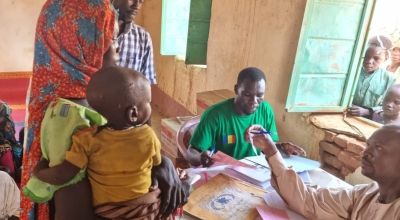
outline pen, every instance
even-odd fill
[[[258,153],[254,145],[252,143],[252,147],[254,154],[255,152],[255,156],[259,155],[258,154]]]
[[[271,132],[269,131],[263,130],[260,130],[256,131],[252,131],[249,133],[257,135],[266,134],[271,134]],[[257,149],[255,147],[251,141],[251,143],[253,152],[254,152],[257,157],[258,154]]]
[[[214,145],[211,150],[209,154],[209,157],[212,157],[214,154],[216,150],[216,149],[215,145]]]
[[[271,134],[271,132],[270,131],[260,130],[258,131],[252,131],[249,133],[254,134]]]

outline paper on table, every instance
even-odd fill
[[[305,220],[305,218],[299,214],[289,209],[285,202],[275,190],[270,190],[272,191],[268,191],[264,196],[264,199],[268,206],[279,209],[284,209],[287,214],[290,220]]]
[[[314,169],[320,167],[320,163],[317,161],[312,160],[302,157],[293,155],[291,156],[283,159],[287,167],[290,167],[297,172],[301,172]],[[256,164],[269,168],[269,166],[266,160],[264,155],[259,155],[261,156],[256,156],[246,157],[245,159],[250,161]]]
[[[247,164],[246,164],[231,157],[219,151],[217,153],[212,156],[214,163],[211,167],[207,167],[190,168],[186,169],[186,172],[191,175],[198,174],[201,176],[200,180],[196,183],[194,185],[195,189],[199,187],[221,172],[225,171],[225,168],[232,166],[239,167],[246,167],[249,169],[254,169],[257,167]]]
[[[242,180],[256,185],[261,186],[269,180],[270,180],[271,174],[270,170],[268,169],[257,169],[245,167],[237,166],[230,166],[225,169],[225,170],[228,174],[238,178]]]
[[[288,167],[292,166],[292,170],[293,169],[297,172],[301,172],[315,169],[320,167],[320,163],[317,161],[308,159],[303,157],[297,156],[291,156],[287,158],[284,158],[285,163]]]
[[[252,162],[263,167],[269,168],[269,165],[267,161],[266,160],[265,155],[262,154],[258,156],[250,156],[243,159],[246,160],[247,160]]]
[[[226,166],[227,167],[231,165],[222,165],[218,166],[215,166],[207,168],[199,167],[201,168],[189,168],[185,170],[188,174],[189,175],[200,175],[200,179],[195,183],[194,184],[194,188],[198,188],[199,187],[210,180],[212,178],[225,170]]]
[[[196,174],[200,174],[204,172],[221,172],[225,170],[225,168],[229,166],[230,165],[218,165],[220,166],[216,166],[205,168],[207,167],[192,168],[188,168],[185,170],[187,173]]]
[[[215,165],[230,165],[246,167],[250,167],[255,168],[254,166],[250,165],[235,159],[232,157],[220,151],[217,152],[217,153],[212,156],[212,158],[214,162]]]
[[[261,206],[257,206],[256,208],[261,217],[261,219],[266,220],[288,220],[289,218],[285,210],[280,209],[266,206],[267,205],[263,205]]]
[[[269,191],[264,195],[264,199],[267,204],[271,207],[283,209],[287,208],[287,206],[283,199],[280,196],[275,190],[271,190],[273,191]]]
[[[304,171],[299,173],[298,174],[300,178],[303,182],[305,184],[310,184],[312,182],[308,171]]]
[[[239,181],[225,175],[219,174],[207,183],[192,192],[187,203],[185,204],[184,209],[188,213],[201,219],[209,219],[244,220],[255,220],[258,215],[256,207],[266,203],[263,200],[264,190],[249,184],[244,183],[243,181]]]

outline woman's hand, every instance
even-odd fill
[[[33,174],[34,176],[38,176],[38,174],[41,170],[49,168],[49,162],[44,158],[42,158],[37,164],[33,170]]]
[[[162,217],[167,217],[172,213],[179,207],[186,203],[189,195],[189,184],[180,180],[178,175],[170,159],[162,155],[162,161],[160,165],[153,167],[152,172],[152,186],[157,185],[161,192],[161,197],[160,212],[159,212]]]

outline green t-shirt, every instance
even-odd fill
[[[257,124],[262,125],[266,130],[271,132],[271,136],[274,141],[279,141],[273,111],[271,107],[267,102],[263,101],[259,106],[255,112],[249,115],[238,115],[234,109],[234,99],[232,98],[216,104],[208,108],[202,115],[201,120],[194,133],[191,139],[190,144],[194,147],[202,151],[204,151],[215,148],[216,150],[221,151],[237,159],[241,159],[248,156],[255,156],[255,154],[250,143],[245,140],[245,131],[249,126]],[[261,151],[257,149],[257,155]]]

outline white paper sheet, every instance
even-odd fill
[[[288,157],[284,158],[283,159],[287,167],[291,167],[293,169],[297,172],[301,172],[315,169],[320,167],[320,163],[317,161],[312,160],[302,157],[293,155],[293,156]],[[261,156],[255,156],[247,157],[244,159],[252,162],[260,166],[269,168],[269,166],[266,160],[264,155],[259,155]]]

